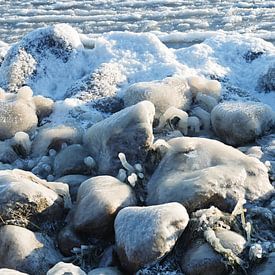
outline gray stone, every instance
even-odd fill
[[[65,196],[66,191],[60,187],[59,188],[63,195],[59,195],[57,189],[58,187],[41,180],[30,172],[17,169],[12,170],[0,170],[0,185],[1,189],[0,204],[0,214],[5,223],[23,226],[30,226],[30,227],[55,220],[61,217],[63,213],[66,199]],[[65,187],[65,184],[61,185]],[[68,186],[67,188],[67,194],[68,192]]]
[[[219,104],[212,110],[211,115],[211,119],[212,127],[217,136],[223,141],[228,144],[235,146],[241,146],[253,141],[257,138],[263,135],[275,125],[275,114],[269,106],[258,102],[226,102]]]
[[[153,141],[153,135],[152,126],[155,110],[154,105],[148,101],[144,101],[132,106],[126,108],[102,121],[98,122],[88,129],[84,136],[84,147],[88,149],[91,155],[95,159],[98,169],[98,174],[109,174],[115,176],[122,167],[121,163],[118,157],[118,153],[124,153],[130,164],[141,163],[145,160],[148,151]]]
[[[158,260],[166,254],[171,251],[178,239],[186,227],[189,220],[189,217],[184,207],[178,203],[170,203],[166,204],[146,207],[126,207],[119,212],[115,220],[115,232],[117,251],[122,267],[132,274],[140,268],[157,260]]]
[[[9,225],[4,226],[0,227],[0,266],[4,268],[16,269],[16,270],[27,273],[31,275],[44,275],[48,271],[51,266],[55,264],[61,260],[61,256],[55,249],[53,241],[48,237],[39,233],[34,233],[26,229],[17,226]]]
[[[167,152],[147,184],[148,190],[147,205],[157,204],[176,201],[181,203],[186,207],[189,212],[214,205],[223,210],[232,210],[240,198],[245,198],[251,201],[258,199],[266,195],[273,190],[268,178],[267,167],[256,158],[247,156],[239,151],[218,141],[202,138],[196,138],[182,137],[169,140],[167,144],[169,148]]]
[[[137,83],[129,87],[126,91],[123,97],[124,102],[126,106],[130,106],[135,104],[141,101],[146,100],[151,101],[155,105],[156,111],[155,117],[158,118],[170,107],[175,107],[186,111],[189,109],[192,102],[192,95],[190,91],[186,80],[178,77],[169,77],[159,81],[145,82]]]
[[[127,206],[134,205],[136,204],[136,200],[135,195],[131,187],[115,178],[110,176],[97,176],[89,179],[82,183],[78,191],[75,213],[74,212],[73,224],[74,228],[77,232],[81,232],[98,237],[102,237],[113,231],[113,222],[119,210]]]
[[[56,177],[59,177],[70,174],[91,174],[91,169],[84,163],[84,159],[89,156],[89,153],[84,148],[84,147],[79,144],[73,144],[60,151],[55,158],[53,167],[54,173]]]

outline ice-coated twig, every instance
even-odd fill
[[[127,173],[125,169],[119,169],[119,171],[116,177],[118,179],[122,182],[126,182],[125,181],[127,178]]]
[[[84,162],[87,167],[91,169],[95,167],[96,165],[96,163],[94,159],[90,156],[89,156],[85,158],[84,157]]]
[[[132,174],[135,170],[134,167],[127,162],[126,157],[124,153],[119,153],[118,156],[120,160],[122,165],[128,172],[128,174]]]
[[[135,187],[136,183],[138,179],[137,175],[134,173],[133,172],[130,176],[129,175],[127,179],[129,183],[132,187]]]

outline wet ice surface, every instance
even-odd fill
[[[31,1],[9,0],[0,0],[0,27],[1,31],[0,36],[0,40],[7,42],[14,42],[33,29],[56,23],[69,23],[79,31],[85,34],[97,34],[112,31],[154,32],[158,32],[167,43],[174,44],[169,34],[169,39],[164,34],[174,32],[181,32],[181,43],[191,43],[195,41],[200,41],[214,31],[221,30],[228,32],[236,31],[240,33],[250,33],[274,42],[275,22],[274,23],[275,11],[275,1],[269,1],[253,0],[240,1],[202,0],[198,1],[186,0],[182,1],[172,0],[154,0],[150,1],[140,0],[129,1],[125,0],[89,0],[85,1],[79,0],[74,1],[58,0],[35,0]]]

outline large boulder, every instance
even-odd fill
[[[18,169],[12,170],[0,170],[0,185],[1,189],[0,204],[0,213],[2,220],[9,224],[14,224],[24,226],[30,226],[37,225],[55,220],[58,218],[62,217],[65,206],[67,203],[65,196],[69,196],[68,191],[68,186],[65,184],[59,184],[55,183],[56,185],[48,183],[38,178],[30,172],[26,172]]]
[[[55,249],[53,241],[48,237],[44,234],[38,233],[33,233],[27,229],[16,226],[10,225],[6,225],[1,227],[0,228],[0,266],[4,268],[16,269],[16,270],[27,273],[31,275],[43,275],[55,264],[61,260],[61,256]]]
[[[167,145],[169,148],[148,183],[148,188],[147,205],[157,204],[176,201],[182,203],[190,213],[197,209],[206,208],[210,205],[214,205],[223,210],[232,210],[239,198],[245,198],[252,201],[260,198],[273,190],[268,178],[267,167],[256,158],[247,156],[235,148],[225,145],[219,141],[202,138],[179,137],[168,141]]]
[[[178,77],[168,77],[163,80],[159,81],[146,82],[142,82],[134,84],[128,88],[123,96],[123,99],[126,106],[130,106],[135,104],[141,101],[146,100],[151,101],[155,105],[156,111],[155,117],[158,118],[170,107],[175,107],[184,110],[188,110],[192,102],[192,95],[190,91],[186,80]]]
[[[223,102],[214,108],[211,113],[211,119],[212,127],[217,136],[223,141],[228,144],[236,146],[244,145],[255,140],[256,138],[261,136],[275,125],[275,114],[269,106],[258,102]]]
[[[65,24],[58,24],[53,26],[37,29],[23,37],[20,41],[11,47],[5,57],[0,69],[0,86],[10,91],[15,91],[23,85],[27,84],[32,87],[36,94],[49,95],[53,98],[59,99],[63,97],[66,92],[76,80],[80,79],[85,74],[85,70],[81,70],[76,64],[81,64],[85,61],[84,58],[83,47],[78,34],[73,28]],[[68,78],[68,69],[70,72],[70,78]]]
[[[189,217],[184,207],[178,203],[170,203],[161,205],[145,207],[126,207],[119,212],[115,220],[115,232],[117,251],[122,267],[132,274],[140,268],[161,258],[173,248],[176,242],[186,227],[189,220]]]
[[[136,205],[137,201],[134,193],[131,187],[115,178],[110,176],[97,176],[89,179],[82,183],[78,191],[75,213],[74,212],[73,224],[76,231],[85,233],[88,235],[93,235],[98,237],[102,237],[108,233],[113,232],[113,222],[119,210],[127,206]]]
[[[84,136],[84,145],[89,151],[91,155],[95,160],[97,165],[99,174],[105,174],[116,175],[121,167],[121,163],[118,157],[118,153],[124,153],[130,164],[141,163],[145,160],[148,151],[153,141],[153,136],[152,125],[155,112],[154,105],[148,101],[142,101],[142,102],[124,109],[119,112],[114,114],[106,119],[95,124],[87,130]]]

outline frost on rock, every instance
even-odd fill
[[[261,103],[255,102],[225,102],[218,105],[212,110],[211,115],[211,121],[213,129],[217,135],[221,139],[228,144],[232,145],[237,146],[243,145],[253,141],[258,137],[262,136],[272,128],[275,124],[275,112],[267,105]]]
[[[66,274],[79,275],[86,275],[86,273],[79,267],[71,263],[69,263],[59,262],[46,273],[46,275],[62,275]]]
[[[271,192],[273,188],[269,181],[266,167],[258,159],[251,157],[245,155],[238,150],[224,144],[218,141],[202,138],[194,138],[183,137],[172,139],[168,141],[170,147],[158,166],[148,183],[148,190],[147,205],[176,201],[181,203],[191,212],[197,209],[211,205],[215,205],[223,209],[231,209],[240,198],[245,198],[252,201],[261,197]]]
[[[0,99],[0,140],[8,139],[14,136],[18,132],[24,132],[33,133],[37,125],[38,121],[36,114],[35,106],[34,106],[32,98],[32,90],[23,89],[26,91],[21,90],[21,92],[16,95],[9,94],[5,94],[5,97],[2,99]]]
[[[169,203],[161,205],[144,207],[127,207],[119,212],[115,220],[115,231],[117,251],[123,268],[132,273],[142,267],[158,260],[171,250],[186,227],[189,220],[189,217],[184,207],[177,203]]]
[[[57,218],[62,216],[65,204],[65,196],[60,196],[54,185],[50,185],[45,181],[41,180],[32,173],[17,169],[12,170],[4,170],[0,171],[0,181],[1,191],[0,206],[1,224],[12,224],[22,226],[26,226],[37,229],[38,226],[46,221],[52,221]]]
[[[34,139],[32,144],[32,148],[31,152],[33,157],[43,156],[47,155],[50,149],[53,149],[57,151],[61,150],[63,144],[70,144],[81,143],[82,137],[82,132],[77,127],[62,125],[58,125],[60,126],[47,127],[40,129],[38,133]]]
[[[267,72],[260,77],[258,81],[258,89],[267,93],[271,92],[275,92],[275,63],[273,66],[269,68]]]
[[[5,88],[9,91],[15,91],[23,85],[27,84],[34,90],[35,94],[39,93],[43,95],[49,95],[53,98],[62,98],[67,89],[72,85],[74,81],[80,78],[81,72],[78,66],[85,61],[85,55],[83,51],[83,46],[76,31],[68,25],[64,24],[58,24],[54,26],[38,29],[24,36],[21,41],[12,46],[6,55],[4,60],[0,68],[0,86]],[[70,78],[66,77],[69,70],[70,72]]]
[[[120,153],[124,153],[127,157],[129,163],[133,163],[143,162],[145,159],[148,151],[153,141],[152,124],[155,111],[154,105],[148,101],[144,101],[124,109],[114,114],[106,119],[95,124],[87,130],[84,136],[84,144],[97,164],[99,174],[108,174],[116,176],[121,165],[118,155]]]
[[[50,268],[53,265],[60,261],[62,256],[56,249],[53,242],[49,237],[44,234],[40,233],[34,233],[27,229],[18,226],[10,225],[0,226],[0,266],[8,268],[17,270],[32,275],[44,275]]]
[[[141,101],[146,100],[151,101],[155,105],[156,111],[155,117],[158,118],[170,107],[173,107],[184,110],[188,110],[192,102],[192,95],[187,84],[187,80],[182,78],[176,77],[169,77],[159,81],[147,82],[143,82],[137,83],[133,85],[128,88],[123,96],[123,99],[126,106],[133,105]]]

